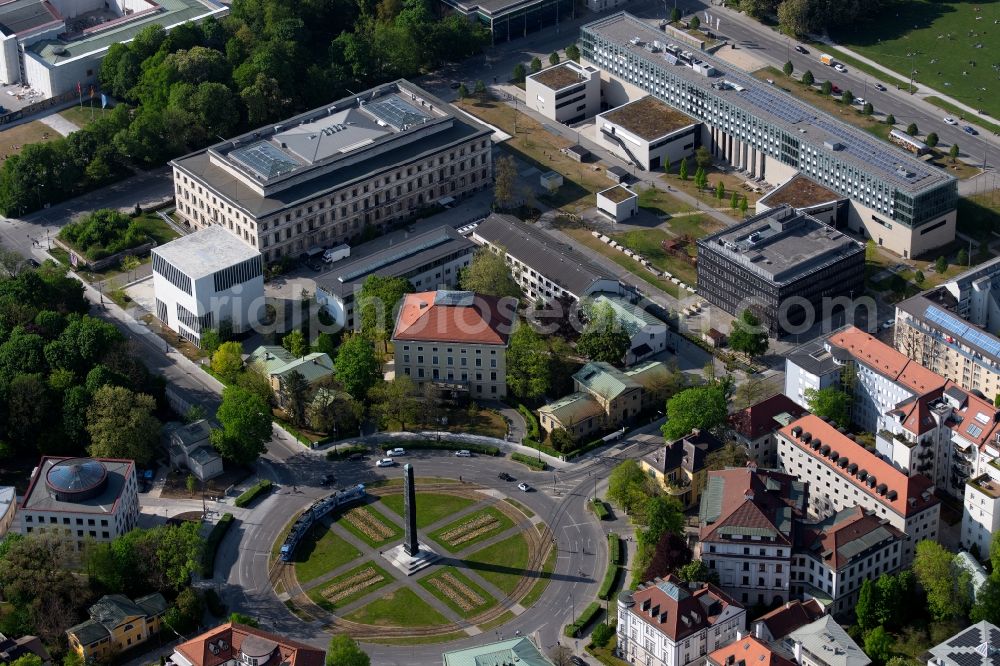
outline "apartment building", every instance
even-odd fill
[[[963,514],[961,532],[961,544],[964,549],[976,548],[981,557],[988,555],[992,539],[992,535],[1000,531],[1000,461],[992,459],[981,467],[978,474],[967,481],[963,499]]]
[[[916,542],[925,539],[937,539],[941,503],[934,495],[934,485],[931,479],[921,474],[909,476],[839,431],[835,426],[812,414],[800,418],[778,431],[778,460],[781,471],[809,481],[808,515],[823,518],[857,505],[869,511],[906,535],[901,551],[901,563],[904,567],[912,561]]]
[[[410,376],[419,386],[428,382],[454,390],[465,392],[472,399],[500,399],[506,395],[506,348],[516,317],[516,299],[504,299],[467,292],[439,290],[406,295],[398,314],[392,339],[395,350],[395,373]]]
[[[795,666],[795,663],[783,655],[780,651],[773,649],[765,643],[750,635],[737,637],[733,642],[709,654],[705,666]]]
[[[774,467],[777,463],[777,444],[775,432],[805,414],[806,410],[783,394],[777,394],[758,403],[731,415],[729,421],[730,431],[736,442],[744,446],[751,461],[764,468]]]
[[[581,28],[581,64],[600,68],[605,103],[612,107],[650,94],[703,124],[698,142],[708,147],[717,158],[777,186],[801,173],[850,200],[848,228],[905,257],[911,257],[954,240],[958,183],[954,177],[895,146],[879,140],[823,112],[703,51],[692,53],[669,43],[669,37],[649,23],[622,12],[593,21]]]
[[[570,60],[529,75],[525,81],[525,105],[545,117],[560,123],[571,124],[592,116],[600,110],[601,96],[600,75],[596,68],[583,66]]]
[[[700,123],[656,98],[650,95],[606,111],[597,116],[595,126],[595,140],[597,144],[609,150],[625,160],[645,170],[655,170],[667,167],[669,162],[672,170],[677,169],[682,159],[692,157],[700,139]]]
[[[695,555],[719,576],[720,586],[728,595],[744,604],[767,605],[789,601],[796,523],[806,512],[807,484],[783,473],[759,468],[752,464],[746,467],[710,471],[699,509],[699,535]]]
[[[779,336],[830,317],[837,299],[844,301],[863,293],[865,251],[863,245],[833,228],[787,205],[782,205],[759,214],[717,233],[697,240],[698,254],[697,270],[699,294],[732,315],[739,316],[745,309],[751,309],[771,335]]]
[[[800,666],[871,666],[871,660],[836,620],[830,615],[824,615],[816,620],[789,633],[782,641],[781,646],[792,655],[795,662]]]
[[[355,241],[371,231],[382,233],[431,205],[444,204],[490,186],[492,177],[490,129],[452,111],[449,105],[406,80],[398,80],[222,142],[172,161],[177,214],[194,229],[219,224],[262,253],[265,263]]]
[[[730,643],[746,628],[747,616],[745,608],[714,585],[706,583],[684,583],[672,575],[662,579],[640,584],[634,592],[623,592],[618,599],[617,647],[622,657],[631,663],[653,666],[684,666],[704,661],[709,654]]]
[[[496,252],[503,250],[512,275],[528,299],[538,302],[548,302],[567,297],[577,302],[587,296],[600,293],[628,296],[632,293],[615,275],[567,244],[561,243],[535,226],[510,215],[492,214],[473,229],[471,239],[476,243],[490,248]]]
[[[813,622],[827,613],[824,606],[814,599],[803,600],[792,600],[759,617],[753,621],[750,633],[755,637],[771,645],[776,645],[793,631]]]

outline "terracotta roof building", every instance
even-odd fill
[[[392,338],[395,348],[395,372],[409,376],[419,385],[429,382],[454,390],[466,392],[474,399],[500,398],[506,395],[505,352],[516,315],[517,299],[501,299],[465,291],[439,291],[406,294],[398,313]]]
[[[765,643],[751,636],[744,636],[730,644],[709,654],[707,662],[709,666],[795,666],[795,663],[772,648]]]
[[[730,643],[746,626],[746,610],[717,587],[706,583],[683,583],[674,576],[641,584],[634,592],[625,591],[618,598],[617,646],[626,661],[654,666],[683,666],[704,660],[706,655]]]
[[[759,469],[751,463],[748,467],[711,471],[701,500],[699,512],[700,526],[696,556],[719,575],[720,585],[726,593],[745,604],[767,604],[785,602],[789,597],[794,539],[795,519],[804,515],[806,503],[806,484],[789,475],[771,470]]]
[[[777,394],[761,402],[731,415],[729,420],[730,426],[736,440],[746,447],[750,459],[765,467],[775,466],[776,462],[776,440],[774,434],[777,430],[805,414],[807,410],[783,394]]]
[[[797,600],[791,601],[760,617],[752,623],[752,632],[755,637],[770,643],[776,643],[792,632],[816,620],[826,613],[825,607],[813,598],[805,601]]]
[[[241,624],[225,623],[177,646],[167,663],[171,666],[221,666],[235,663],[259,666],[324,666],[326,652],[279,635]]]

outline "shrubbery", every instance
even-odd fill
[[[118,211],[108,209],[96,210],[79,221],[68,224],[60,230],[59,237],[84,254],[88,259],[95,261],[119,252],[142,245],[148,240],[138,221]]]
[[[339,446],[326,452],[326,459],[331,461],[334,460],[340,460],[355,454],[364,454],[368,452],[368,447],[361,445],[346,445],[342,446]]]
[[[545,462],[531,456],[519,453],[511,453],[511,459],[515,461],[523,464],[536,471],[544,471],[547,466]]]
[[[610,518],[610,512],[606,504],[601,499],[593,498],[589,504],[590,509],[595,513],[599,520],[606,520]]]
[[[596,602],[589,605],[578,617],[576,621],[566,626],[564,633],[567,637],[574,638],[578,636],[598,615],[602,610],[600,605]]]
[[[453,451],[462,450],[466,450],[484,455],[495,456],[500,455],[500,449],[496,446],[472,443],[431,440],[423,440],[413,441],[405,440],[396,442],[392,441],[379,443],[379,447],[383,452],[397,447],[405,449],[422,450],[449,450]]]
[[[228,530],[234,518],[232,514],[226,513],[221,518],[218,523],[214,525],[208,537],[205,542],[202,554],[201,573],[202,577],[207,579],[213,577],[215,559],[218,547]]]
[[[267,493],[272,489],[273,483],[267,479],[263,479],[240,495],[234,502],[235,506],[242,508],[245,507],[255,500],[257,497]]]

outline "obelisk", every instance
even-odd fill
[[[406,553],[412,557],[418,554],[419,548],[416,525],[416,510],[414,476],[413,467],[408,463],[404,465],[404,503],[405,525],[405,540],[403,546]]]

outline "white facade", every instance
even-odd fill
[[[984,466],[982,474],[968,481],[965,487],[961,533],[961,546],[968,550],[975,547],[981,558],[986,556],[989,552],[993,534],[1000,531],[1000,467],[995,459]]]
[[[16,517],[17,509],[16,492],[14,486],[7,486],[5,487],[0,487],[0,538],[4,537],[13,525]]]
[[[592,67],[582,66],[572,61],[566,61],[528,76],[525,81],[525,95],[526,105],[551,120],[562,123],[570,124],[595,115],[600,109],[601,95],[600,78],[597,70]]]
[[[602,113],[596,117],[594,138],[597,144],[646,170],[654,170],[666,167],[667,160],[671,165],[671,171],[675,172],[682,158],[692,158],[700,135],[700,123],[651,96],[647,96]]]
[[[792,549],[790,545],[767,543],[756,537],[731,541],[698,544],[698,556],[711,569],[718,573],[721,587],[741,603],[766,605],[788,601],[792,568]]]
[[[786,357],[785,366],[785,380],[783,393],[804,408],[808,409],[808,401],[806,397],[806,391],[811,389],[817,391],[831,387],[838,386],[840,381],[840,367],[833,367],[820,373],[813,368],[798,364],[793,358]],[[829,357],[829,351],[825,355]]]
[[[614,222],[622,222],[638,214],[638,197],[636,193],[622,185],[615,185],[614,187],[598,192],[596,196],[597,210],[603,213]]]
[[[228,322],[236,334],[250,330],[260,321],[264,306],[262,256],[220,226],[213,225],[151,250],[157,318],[169,328],[195,344],[200,345],[201,330],[218,330]]]

